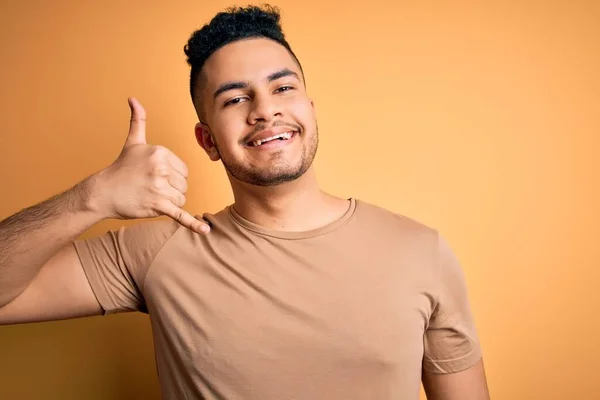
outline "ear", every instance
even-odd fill
[[[195,133],[196,139],[198,143],[205,151],[209,157],[212,161],[216,161],[220,160],[220,157],[210,129],[207,125],[201,122],[198,122],[195,127]]]

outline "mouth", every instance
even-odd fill
[[[287,142],[293,139],[299,131],[292,130],[273,135],[268,137],[250,141],[246,143],[246,146],[256,148],[265,148],[278,147],[284,143],[282,142]]]

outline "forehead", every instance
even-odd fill
[[[274,41],[262,38],[254,38],[241,40],[225,45],[210,56],[204,65],[204,70],[205,86],[212,89],[227,81],[246,81],[251,82],[264,79],[269,75],[286,67],[300,75],[301,73],[298,66],[292,56],[285,47]]]

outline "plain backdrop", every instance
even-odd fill
[[[439,229],[451,244],[463,266],[483,349],[492,399],[598,400],[597,390],[600,326],[596,313],[599,308],[600,168],[600,1],[503,1],[461,2],[457,1],[273,1],[282,11],[284,29],[305,70],[309,92],[316,104],[321,142],[315,165],[323,188],[335,194],[375,203]],[[114,161],[127,135],[129,115],[127,96],[137,96],[148,111],[148,141],[166,146],[186,162],[190,170],[187,210],[193,213],[217,212],[233,200],[222,164],[210,162],[194,140],[193,128],[197,120],[188,92],[189,71],[182,49],[190,34],[231,3],[220,1],[4,1],[0,2],[0,170],[0,219],[58,193]],[[159,399],[149,318],[141,313],[46,323],[0,327],[0,399]],[[129,222],[106,221],[87,232],[84,237],[101,234]]]

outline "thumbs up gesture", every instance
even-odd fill
[[[177,221],[182,225],[199,233],[206,233],[210,230],[207,224],[192,216],[182,208],[185,203],[185,194],[187,190],[187,182],[188,170],[183,161],[165,147],[148,144],[146,140],[146,112],[140,103],[134,98],[129,98],[131,113],[130,129],[124,146],[116,161],[99,173],[102,188],[103,208],[109,217],[123,219],[149,218],[165,215]]]

